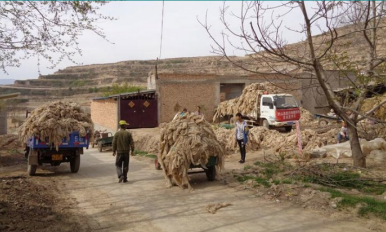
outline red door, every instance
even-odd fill
[[[124,120],[130,125],[127,127],[132,128],[140,128],[140,118],[141,108],[139,100],[121,100],[120,109],[120,113],[121,115],[120,120]]]
[[[155,96],[151,97],[147,96],[146,97],[142,96],[133,96],[126,99],[121,99],[120,108],[120,120],[125,120],[129,124],[128,128],[150,128],[158,126],[158,111],[157,100]]]
[[[157,112],[158,112],[157,100],[155,99],[149,99],[147,100],[142,100],[141,108],[142,112],[141,123],[140,122],[141,127],[147,128],[156,127],[158,126],[158,116]]]

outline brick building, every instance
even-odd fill
[[[111,132],[115,132],[118,127],[119,120],[126,120],[129,124],[128,128],[149,128],[158,126],[158,118],[157,107],[158,107],[156,94],[154,90],[148,91],[141,91],[108,96],[109,97],[94,98],[91,103],[91,116],[92,120],[96,125],[96,129],[105,129]]]
[[[177,105],[181,108],[186,108],[190,111],[195,112],[197,106],[201,106],[206,118],[210,122],[213,116],[215,107],[222,101],[235,98],[240,96],[245,86],[252,83],[269,81],[282,88],[282,92],[292,94],[302,106],[313,113],[325,113],[329,110],[326,97],[314,77],[310,74],[306,74],[298,75],[298,79],[276,74],[254,75],[229,75],[176,73],[159,73],[157,79],[155,75],[148,76],[148,90],[136,93],[132,93],[110,96],[106,98],[99,98],[93,99],[91,106],[91,114],[93,122],[111,130],[116,130],[119,119],[124,119],[130,123],[130,128],[156,127],[158,124],[171,121],[176,113],[175,109]],[[329,79],[330,84],[335,88],[339,88],[348,86],[350,81],[338,71],[328,71]]]
[[[159,122],[161,123],[170,121],[176,113],[174,109],[177,104],[182,107],[188,109],[188,111],[195,111],[197,106],[201,106],[206,117],[210,122],[214,114],[214,109],[221,101],[235,98],[241,95],[242,91],[246,85],[258,82],[265,82],[269,80],[274,83],[283,88],[284,92],[292,94],[299,102],[301,99],[300,82],[296,80],[292,80],[286,77],[275,74],[260,75],[240,76],[235,76],[192,74],[180,74],[161,73],[156,80],[154,75],[150,76],[148,82],[154,83],[151,85],[155,88],[159,99],[158,104]]]

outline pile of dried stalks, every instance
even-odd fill
[[[264,127],[253,127],[249,132],[247,147],[248,150],[258,150],[262,148],[271,149],[276,152],[290,154],[297,153],[298,147],[297,149],[298,144],[297,135],[295,131],[288,133],[281,133],[276,130],[270,130]],[[302,145],[303,151],[307,152],[319,147],[329,144],[333,144],[336,143],[336,136],[339,130],[340,129],[332,129],[322,133],[317,133],[316,131],[308,129],[301,131]],[[235,137],[235,129],[230,130],[223,128],[218,128],[215,132],[218,139],[227,152],[233,152],[237,149]]]
[[[386,92],[385,94],[377,96],[370,98],[365,99],[361,107],[361,111],[363,112],[367,112],[369,111],[384,100],[385,100],[386,96]],[[382,106],[374,112],[374,117],[380,120],[385,120],[386,118],[386,105],[384,105]]]
[[[316,125],[318,121],[316,120],[315,119],[313,115],[307,110],[302,107],[300,107],[301,113],[300,124],[303,126],[309,126]]]
[[[214,204],[208,204],[206,207],[206,209],[209,213],[214,214],[220,209],[223,208],[230,206],[232,206],[232,204],[230,203],[218,203]]]
[[[49,103],[35,109],[22,125],[19,129],[19,136],[22,142],[24,142],[32,136],[37,136],[41,138],[47,138],[49,143],[54,145],[57,150],[62,141],[63,137],[69,139],[69,135],[71,132],[78,131],[81,136],[85,136],[88,132],[93,136],[93,124],[91,120],[90,114],[84,112],[78,104],[73,102],[64,102],[59,101],[55,102]]]
[[[255,109],[258,94],[262,94],[266,91],[272,94],[275,93],[279,93],[279,88],[278,88],[267,82],[263,83],[254,83],[245,87],[240,97],[226,101],[220,103],[217,108],[214,115],[213,120],[214,121],[219,118],[226,115],[234,115],[239,112],[243,114],[247,114],[252,113]]]
[[[160,146],[158,160],[164,172],[165,177],[168,181],[168,187],[172,186],[173,182],[181,187],[187,185],[190,190],[191,187],[189,183],[188,172],[190,165],[201,165],[202,167],[206,167],[209,158],[213,156],[218,158],[218,162],[216,167],[219,171],[223,166],[224,161],[223,158],[224,150],[217,138],[210,124],[201,117],[194,114],[186,114],[185,116],[179,117],[175,120],[169,123],[162,125],[160,136]]]

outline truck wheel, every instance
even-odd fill
[[[71,161],[70,159],[70,164],[71,172],[73,173],[77,173],[79,169],[80,165],[80,155],[76,155]]]
[[[36,172],[37,168],[37,165],[28,165],[27,171],[29,176],[34,176]]]
[[[292,130],[292,126],[286,126],[285,129],[286,132],[290,132]]]
[[[326,120],[320,120],[319,122],[319,126],[324,127],[328,124],[328,121]]]
[[[209,181],[214,181],[216,176],[216,170],[215,166],[209,166],[211,167],[207,167],[209,168],[205,170],[208,182]]]
[[[267,120],[265,119],[264,118],[262,125],[264,127],[268,129],[269,129],[269,124]]]
[[[103,147],[101,142],[99,142],[98,145],[98,151],[101,152],[102,152],[102,149]]]

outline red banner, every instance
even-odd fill
[[[300,119],[300,109],[298,108],[293,108],[289,109],[277,109],[275,112],[276,120],[279,122],[292,121],[296,121]]]

